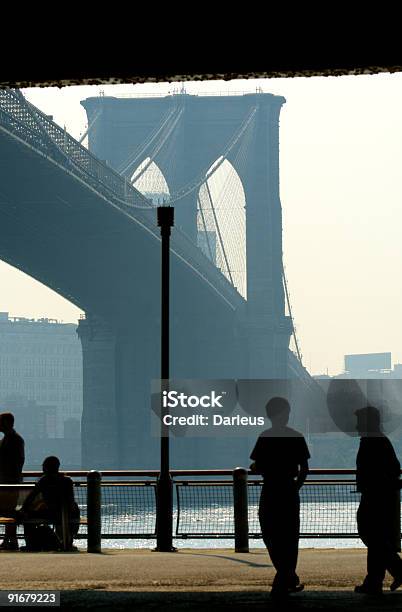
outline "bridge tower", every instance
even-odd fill
[[[226,156],[242,180],[246,201],[247,303],[247,314],[238,321],[238,332],[242,338],[248,364],[243,376],[251,378],[283,378],[287,376],[287,361],[289,341],[292,330],[290,318],[285,316],[285,304],[282,277],[282,220],[279,193],[279,114],[285,98],[264,93],[227,96],[195,96],[181,93],[158,98],[120,98],[106,97],[90,98],[82,102],[88,116],[88,125],[94,124],[89,136],[89,148],[98,157],[105,160],[116,169],[121,169],[133,153],[137,154],[136,167],[156,149],[153,159],[163,173],[171,194],[176,194],[206,172],[228,147],[248,118],[252,118],[246,163],[240,166],[233,146]],[[196,243],[197,237],[197,189],[174,202],[176,225]],[[127,166],[125,172],[129,179],[135,170],[135,166]],[[159,145],[155,147],[155,140],[160,140]],[[174,126],[169,130],[169,123]]]
[[[88,117],[90,151],[129,179],[144,160],[150,157],[164,174],[175,208],[175,226],[197,244],[197,205],[198,189],[184,189],[198,180],[223,155],[234,167],[243,185],[246,203],[247,302],[240,311],[230,314],[216,310],[206,301],[202,308],[205,316],[194,319],[188,306],[180,312],[181,304],[172,307],[172,376],[179,378],[286,378],[288,374],[288,356],[291,322],[286,316],[282,276],[282,225],[279,192],[279,113],[285,98],[263,93],[231,96],[196,96],[181,93],[164,97],[130,98],[98,97],[82,101]],[[91,325],[82,322],[80,330],[84,354],[84,387],[87,391],[83,422],[83,436],[92,436],[94,441],[86,462],[94,464],[93,451],[99,439],[108,439],[108,418],[120,422],[118,439],[112,442],[120,451],[106,461],[126,466],[134,452],[132,440],[137,439],[136,456],[148,453],[150,448],[139,450],[138,423],[133,420],[133,405],[143,405],[149,397],[149,378],[159,376],[159,345],[155,321],[144,311],[141,315],[143,327],[149,326],[148,355],[139,357],[143,340],[137,341],[141,330],[127,332],[113,331],[105,335],[104,325],[94,313],[86,313]],[[99,399],[93,384],[97,368],[103,385],[108,387],[110,413],[99,414]],[[247,136],[247,154],[241,165],[235,148]],[[174,286],[180,282],[177,274],[172,273],[172,295],[185,296],[185,288]],[[160,304],[155,287],[150,292],[150,303]],[[133,313],[127,312],[119,317],[127,319],[127,329]],[[83,462],[87,453],[83,447]]]

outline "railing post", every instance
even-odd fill
[[[248,515],[248,493],[247,486],[248,473],[245,468],[238,467],[233,470],[233,488],[234,510],[235,542],[235,552],[249,552],[249,538]]]
[[[101,553],[101,475],[98,471],[92,470],[87,473],[87,509],[88,529],[87,552],[90,553]]]

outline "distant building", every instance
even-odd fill
[[[33,319],[9,316],[8,312],[0,312],[0,409],[19,396],[22,402],[31,402],[30,407],[33,411],[38,409],[53,408],[53,426],[47,425],[47,437],[62,438],[64,434],[64,421],[74,419],[80,422],[82,413],[82,353],[81,344],[76,332],[77,325],[61,323],[54,319]],[[37,411],[38,422],[44,419]],[[49,416],[48,423],[52,421]]]
[[[395,364],[392,369],[392,356],[390,351],[383,353],[375,353],[359,354],[345,355],[345,371],[335,378],[374,379],[379,379],[386,378],[398,379],[402,378],[402,364]]]
[[[402,364],[394,364],[393,374],[395,378],[402,378]]]
[[[45,439],[57,437],[57,409],[53,406],[46,406],[38,405],[36,401],[27,399],[23,396],[19,395],[13,395],[3,399],[0,410],[14,413],[16,428],[21,435],[26,439]]]
[[[80,439],[80,421],[77,419],[73,418],[69,418],[69,419],[64,420],[64,436],[62,436],[66,439]]]
[[[76,419],[70,419],[64,420],[64,439],[57,437],[57,411],[55,407],[38,405],[34,400],[28,400],[24,397],[19,395],[12,395],[2,402],[1,409],[13,413],[15,417],[15,428],[23,437],[25,441],[25,470],[39,470],[45,457],[51,455],[56,455],[60,458],[63,469],[80,469],[81,463],[80,421]]]
[[[373,374],[385,373],[389,374],[391,370],[391,355],[390,351],[385,353],[352,354],[344,356],[345,364],[345,373],[349,374],[352,378],[361,378],[372,373]]]
[[[333,378],[354,378],[358,379],[377,378],[393,378],[402,379],[402,363],[395,363],[392,368],[392,358],[391,353],[361,353],[354,355],[345,355],[345,369],[341,374],[337,374],[333,376],[328,376],[328,374],[316,374],[312,377],[318,380]]]
[[[344,356],[344,371],[338,375],[330,376],[326,374],[321,374],[313,375],[314,379],[320,380],[336,378],[347,379],[381,379],[383,378],[402,379],[402,364],[396,363],[392,368],[392,356],[390,351],[383,353],[351,354]]]

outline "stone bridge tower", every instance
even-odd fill
[[[168,115],[181,112],[175,131],[174,161],[161,154],[155,156],[155,161],[165,177],[170,193],[174,194],[198,177],[216,161],[253,111],[252,140],[246,164],[239,168],[235,155],[230,151],[227,157],[242,180],[246,201],[247,303],[247,315],[244,321],[243,333],[248,347],[248,367],[245,375],[251,378],[287,377],[287,354],[292,324],[286,315],[282,279],[282,219],[279,192],[279,114],[285,98],[269,94],[257,93],[232,96],[199,96],[179,94],[158,98],[117,98],[107,97],[89,98],[81,103],[87,111],[89,125],[98,114],[89,138],[89,149],[116,169],[154,133]],[[196,244],[197,228],[197,189],[175,203],[175,225],[183,230]],[[129,168],[126,174],[130,176],[136,168]],[[146,158],[149,152],[145,147],[142,158]]]
[[[203,341],[208,349],[195,355],[193,350],[187,354],[176,337],[172,346],[172,367],[176,377],[189,378],[285,378],[288,374],[288,348],[292,328],[290,319],[285,314],[285,303],[282,279],[282,222],[279,192],[279,115],[284,98],[268,94],[258,93],[232,96],[199,96],[180,94],[163,97],[131,98],[97,97],[82,102],[88,117],[90,151],[118,171],[135,151],[141,151],[141,158],[125,171],[128,178],[156,145],[151,136],[159,133],[162,140],[172,124],[169,155],[163,155],[163,146],[154,159],[164,176],[172,195],[204,174],[222,154],[249,120],[249,145],[246,163],[239,167],[233,147],[226,156],[242,181],[246,202],[247,301],[243,310],[227,320],[215,314],[213,303],[205,305],[205,320],[187,320],[179,326],[178,336],[186,329],[199,330],[199,346]],[[158,377],[159,354],[149,355],[154,371],[150,372],[135,352],[135,336],[140,330],[124,333],[119,336],[97,319],[97,313],[86,313],[91,325],[83,323],[80,327],[84,356],[84,387],[87,391],[86,402],[94,407],[86,414],[96,414],[96,402],[103,402],[106,413],[110,404],[104,399],[109,391],[100,398],[95,389],[96,370],[102,373],[100,383],[108,386],[107,380],[116,385],[115,401],[121,405],[120,411],[128,414],[131,409],[127,404],[137,395],[131,381],[133,369],[141,376]],[[197,244],[197,189],[175,202],[175,224]],[[134,425],[122,426],[120,439],[111,441],[111,445],[126,446],[121,436],[129,437]],[[88,422],[87,431],[94,431],[93,415]],[[104,462],[113,465],[113,450]],[[103,436],[93,433],[95,447]],[[117,459],[118,464],[127,464],[127,460]],[[159,301],[154,287],[153,300]],[[83,436],[86,427],[84,409]],[[125,379],[116,384],[117,377]],[[151,145],[142,147],[148,141]]]

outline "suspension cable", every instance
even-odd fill
[[[213,215],[218,235],[219,240],[223,254],[226,266],[232,285],[234,286],[232,275],[229,266],[224,245],[223,242],[219,226],[217,219],[215,210],[208,183],[207,181],[205,185],[208,196],[212,210]]]
[[[102,110],[98,110],[91,122],[89,124],[87,128],[84,132],[83,134],[78,141],[80,145],[83,141],[93,127],[97,120],[100,116],[102,114]]]
[[[123,174],[139,160],[145,153],[145,152],[156,138],[157,138],[171,119],[173,115],[177,112],[177,105],[167,112],[165,116],[162,119],[162,121],[154,130],[149,136],[147,140],[140,145],[128,158],[118,166],[118,171]]]
[[[204,173],[202,177],[192,183],[189,184],[176,193],[171,195],[170,204],[175,202],[190,194],[193,191],[205,183],[217,170],[224,161],[229,153],[237,143],[245,131],[247,129],[257,110],[258,105],[256,105],[240,127],[238,132],[229,143],[221,155],[218,161],[213,168]]]
[[[164,145],[175,128],[183,112],[181,108],[176,117],[167,131],[163,139],[159,142],[146,163],[137,174],[132,177],[132,183],[134,183],[141,177],[151,164],[154,160]]]
[[[209,233],[206,228],[205,220],[201,201],[199,197],[198,197],[197,201],[199,205],[199,209],[201,214],[202,221],[208,249],[211,261],[212,262],[214,263],[214,259],[211,248],[208,233],[209,235]]]
[[[288,309],[292,324],[293,336],[296,348],[298,358],[301,365],[303,365],[302,361],[302,357],[300,352],[293,318],[290,300],[287,283],[284,265],[282,263],[282,275],[285,292]]]

